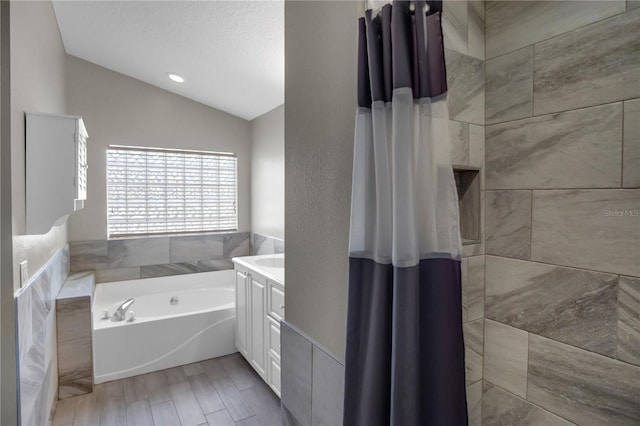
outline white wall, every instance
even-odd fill
[[[11,22],[11,87],[12,197],[14,244],[14,290],[19,289],[20,284],[18,263],[24,260],[29,261],[29,270],[34,273],[47,262],[52,255],[67,243],[67,230],[66,223],[55,227],[46,235],[24,236],[25,227],[25,112],[65,113],[65,53],[51,1],[11,2],[10,12]]]
[[[286,320],[331,350],[339,358],[344,359],[348,271],[348,248],[353,141],[356,104],[357,20],[364,2],[348,1],[319,1],[297,2],[285,2],[285,221],[287,262],[286,269]]]
[[[73,241],[107,239],[106,195],[106,149],[111,144],[233,152],[238,155],[238,223],[240,231],[250,231],[250,123],[239,118],[72,56],[67,56],[67,106],[70,114],[82,115],[89,135],[88,146],[88,193],[84,208],[72,214],[69,221],[69,238]]]
[[[282,105],[251,121],[251,231],[276,238],[284,239],[284,106]]]
[[[32,274],[42,267],[59,249],[67,243],[67,229],[66,222],[43,235],[31,236],[24,235],[25,229],[25,112],[65,113],[65,53],[51,1],[24,1],[10,3],[10,34],[11,112],[11,187],[13,230],[13,292],[20,288],[20,284],[18,263],[27,259]],[[52,348],[52,368],[46,408],[52,407],[57,394],[57,352]],[[9,399],[5,392],[11,392],[11,388],[15,389],[14,369],[7,369],[3,360],[3,404]],[[3,424],[11,424],[15,414],[8,412],[11,408],[3,405],[2,419]],[[9,344],[3,332],[3,358]],[[8,325],[9,320],[3,315],[3,331]],[[55,331],[52,341],[55,346]]]

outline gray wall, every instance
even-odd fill
[[[253,232],[281,239],[284,237],[284,106],[282,105],[251,121],[251,228]]]
[[[483,424],[568,424],[637,424],[640,420],[640,312],[638,302],[640,291],[640,125],[640,38],[640,8],[630,2],[489,2],[486,9],[487,52],[486,73],[486,262]]]
[[[362,3],[353,1],[314,1],[310,2],[285,2],[285,233],[287,237],[286,298],[286,320],[322,344],[340,358],[344,358],[347,291],[349,221],[354,119],[356,103],[356,23]]]
[[[25,112],[66,113],[65,78],[65,53],[51,2],[47,1],[35,1],[33,2],[16,2],[11,4],[11,87],[12,195],[14,242],[14,291],[20,287],[18,263],[26,259],[29,263],[29,269],[33,274],[50,259],[53,254],[67,243],[67,226],[63,224],[55,227],[45,235],[33,236],[24,235],[25,227]]]
[[[239,231],[248,231],[250,226],[250,125],[247,121],[88,62],[71,56],[67,56],[67,105],[69,113],[83,116],[89,135],[88,146],[88,191],[84,209],[72,214],[69,221],[69,235],[71,241],[96,240],[105,240],[107,231],[106,204],[106,148],[111,144],[234,152],[238,157],[238,221]]]

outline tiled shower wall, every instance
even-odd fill
[[[484,195],[484,156],[485,90],[484,1],[449,1],[445,0],[443,15],[444,44],[449,86],[448,97],[452,163],[458,166],[480,167],[481,208],[480,217],[480,243],[465,245],[462,263],[463,306],[468,408],[471,425],[480,425],[483,369],[484,303],[484,214],[482,210]],[[342,414],[344,365],[310,338],[283,321],[282,328],[282,392],[283,418],[286,425],[341,425]],[[388,1],[365,1],[366,7],[378,8]]]
[[[15,296],[18,340],[19,400],[21,425],[46,425],[53,403],[57,398],[56,326],[55,299],[68,275],[69,269],[69,249],[67,245],[56,253],[29,281]]]
[[[640,423],[640,164],[640,3],[619,1],[593,2],[488,2],[486,6],[486,266],[483,406],[483,424],[628,425]]]
[[[271,254],[284,252],[284,241],[258,234],[244,232],[240,233],[214,234],[188,236],[134,238],[128,239],[70,242],[71,271],[76,272],[88,270],[96,270],[96,283],[184,274],[229,269],[233,268],[232,257],[247,256],[251,254]]]

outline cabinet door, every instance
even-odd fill
[[[248,343],[249,327],[249,320],[248,299],[249,295],[248,288],[247,272],[236,268],[235,274],[236,288],[236,338],[235,336],[236,347],[245,358],[250,359]]]
[[[252,364],[258,373],[266,380],[266,341],[265,337],[266,297],[266,280],[262,276],[251,273],[250,278],[251,286],[250,307],[251,313],[250,317],[251,343],[250,355]]]
[[[281,397],[281,372],[280,361],[275,357],[271,354],[269,354],[269,379],[268,383],[274,391],[278,397]]]

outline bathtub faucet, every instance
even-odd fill
[[[121,304],[115,311],[112,317],[111,316],[111,321],[122,321],[125,319],[125,315],[129,307],[133,304],[135,300],[134,298],[130,298]]]

